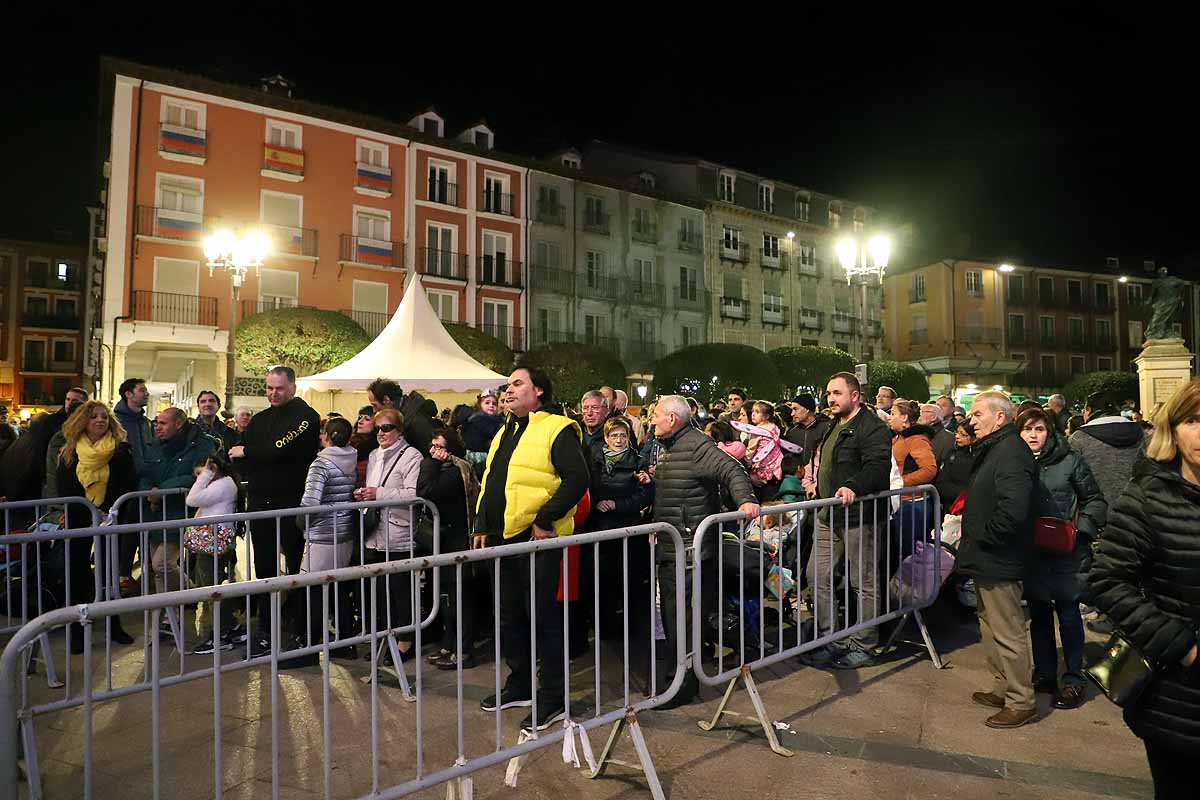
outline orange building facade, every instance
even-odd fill
[[[146,379],[153,392],[186,409],[204,388],[224,396],[229,324],[273,308],[299,306],[337,311],[355,320],[372,336],[380,331],[400,303],[407,275],[417,271],[437,312],[445,320],[480,327],[519,348],[524,327],[524,168],[491,156],[492,134],[482,122],[450,141],[442,138],[444,123],[431,109],[402,125],[293,99],[285,81],[272,81],[257,90],[124,63],[106,62],[106,85],[111,103],[104,193],[104,286],[96,336],[102,340],[102,397],[114,402],[117,387],[127,376]],[[260,271],[250,270],[234,304],[230,274],[206,267],[201,240],[223,227],[236,231],[259,227],[269,233],[273,246]],[[262,406],[261,377],[238,368],[234,402]]]

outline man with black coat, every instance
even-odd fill
[[[836,599],[828,588],[834,584],[834,569],[848,559],[845,577],[854,586],[863,618],[875,617],[882,607],[877,598],[878,537],[886,535],[890,505],[887,499],[857,504],[856,499],[889,489],[892,438],[890,429],[862,400],[861,385],[853,373],[841,372],[833,374],[827,385],[827,400],[835,418],[816,448],[816,480],[809,493],[811,499],[839,498],[841,506],[825,507],[818,511],[815,525],[813,551],[808,564],[808,581],[814,592],[819,592],[817,623],[820,636],[834,631],[838,619]],[[853,638],[810,651],[802,659],[811,666],[855,669],[869,663],[878,640],[878,628],[868,628]]]
[[[1037,469],[1034,456],[1013,423],[1015,409],[1010,399],[999,391],[985,391],[975,397],[968,416],[977,436],[971,481],[967,489],[962,521],[962,536],[957,555],[956,570],[975,579],[981,638],[994,679],[991,691],[972,693],[974,702],[998,711],[985,721],[989,727],[1003,729],[1019,727],[1037,718],[1029,645],[1028,626],[1022,606],[1022,582],[1032,544],[1036,508],[1032,501]]]
[[[418,450],[424,458],[430,455],[430,444],[437,427],[432,419],[436,414],[436,405],[414,390],[405,395],[397,382],[383,378],[378,378],[368,386],[367,392],[369,401],[376,412],[384,408],[394,408],[401,411],[404,421],[404,434],[406,442]]]
[[[42,494],[45,482],[50,476],[45,472],[47,465],[47,455],[55,438],[59,439],[58,450],[62,447],[61,429],[70,414],[88,400],[88,395],[83,389],[73,388],[67,391],[62,408],[39,416],[33,419],[28,433],[20,437],[4,451],[0,464],[0,473],[3,477],[0,495],[11,501],[53,497],[57,494]]]
[[[797,475],[800,468],[807,467],[813,463],[813,457],[816,446],[824,437],[832,423],[830,419],[822,414],[816,413],[817,405],[816,399],[810,394],[801,394],[796,396],[790,404],[792,425],[785,433],[784,438],[801,447],[801,453],[784,452],[783,475]]]
[[[760,512],[747,472],[740,463],[720,449],[713,440],[691,425],[691,409],[686,399],[678,395],[668,395],[657,400],[653,422],[660,449],[654,476],[656,485],[653,510],[653,521],[673,524],[682,535],[685,548],[692,549],[695,529],[706,516],[723,511],[720,499],[724,490],[747,518],[753,520]],[[674,543],[669,537],[661,537],[657,548],[659,592],[668,656],[674,658],[677,611],[675,606],[676,578],[674,570]],[[663,706],[673,708],[690,702],[698,695],[698,681],[689,667],[683,685],[674,699]],[[707,561],[715,559],[720,541],[720,527],[713,526],[701,544],[701,558]],[[702,591],[702,600],[709,602],[716,601],[718,594],[716,564],[704,566],[702,573],[706,582],[711,581]],[[685,606],[682,612],[687,625],[693,624],[690,613],[692,588],[690,579],[686,579],[684,587]],[[701,619],[707,619],[710,609],[702,608]],[[689,630],[684,643],[692,642]],[[670,679],[660,671],[657,677]]]
[[[295,372],[290,367],[277,366],[268,371],[266,397],[270,407],[253,415],[242,436],[242,444],[234,446],[229,453],[230,458],[236,460],[248,482],[248,510],[255,511],[298,507],[303,496],[309,467],[320,449],[320,417],[306,402],[296,396]],[[265,519],[250,522],[255,578],[278,576],[279,555],[282,550],[289,575],[299,573],[304,544],[303,532],[288,522],[278,526],[279,544],[277,549],[275,519]],[[260,627],[267,624],[267,594],[256,597]]]
[[[219,441],[221,445],[221,449],[227,453],[235,446],[242,442],[240,433],[227,425],[221,419],[219,413],[221,402],[219,397],[212,390],[203,390],[198,394],[196,403],[198,412],[195,423],[203,433]]]

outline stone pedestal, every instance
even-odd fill
[[[1186,347],[1183,339],[1159,339],[1146,341],[1140,356],[1134,360],[1138,370],[1140,393],[1140,408],[1146,419],[1150,418],[1153,411],[1168,400],[1177,389],[1192,379],[1193,354]]]

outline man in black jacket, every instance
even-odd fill
[[[220,398],[212,390],[204,390],[199,393],[196,401],[198,413],[195,422],[202,432],[218,440],[221,444],[223,450],[227,453],[242,440],[240,434],[222,421],[218,413],[221,406]]]
[[[801,394],[796,396],[790,404],[792,425],[785,434],[784,438],[801,447],[801,452],[797,454],[784,452],[783,469],[785,475],[797,475],[800,468],[810,466],[813,462],[816,447],[832,424],[830,419],[824,415],[816,413],[817,403],[812,394]]]
[[[686,549],[692,549],[695,529],[706,516],[720,512],[722,489],[729,493],[741,512],[750,520],[760,513],[747,472],[737,461],[718,448],[715,442],[691,425],[691,408],[684,397],[670,394],[657,400],[653,422],[660,448],[655,474],[654,521],[671,523],[681,532]],[[658,577],[662,619],[667,641],[667,655],[673,658],[675,651],[676,614],[675,599],[676,586],[673,562],[674,547],[671,538],[662,537],[658,549]],[[689,668],[679,693],[666,707],[675,707],[690,702],[698,695],[698,681]],[[711,526],[701,544],[702,559],[715,560],[721,534],[719,526]],[[702,593],[705,601],[717,601],[716,563],[705,565],[702,573],[706,581],[711,580],[711,589]],[[685,608],[683,613],[688,625],[692,623],[690,612],[692,588],[689,578],[684,585]],[[701,619],[707,619],[709,611],[702,608]],[[684,643],[691,643],[689,632]]]
[[[999,391],[985,391],[975,397],[968,418],[978,436],[971,479],[967,489],[956,569],[975,579],[981,637],[994,681],[990,692],[974,692],[971,699],[998,712],[985,721],[989,727],[1004,729],[1018,727],[1035,719],[1036,711],[1027,624],[1021,603],[1026,561],[1032,544],[1035,507],[1031,501],[1036,479],[1036,460],[1013,423],[1014,407],[1009,398]]]
[[[320,449],[320,417],[304,400],[296,397],[295,373],[290,367],[277,366],[268,371],[266,397],[270,407],[253,416],[242,436],[242,444],[232,447],[228,455],[237,462],[248,482],[248,509],[252,511],[299,507],[309,467]],[[303,534],[290,519],[278,525],[279,543],[277,550],[275,519],[264,519],[250,522],[255,578],[277,577],[281,550],[285,558],[288,574],[298,574],[303,550]],[[256,602],[260,627],[266,627],[268,595],[257,595]],[[263,641],[258,641],[255,648],[261,648]]]
[[[858,498],[888,490],[891,465],[891,432],[873,410],[863,404],[860,383],[852,373],[838,372],[827,383],[827,400],[834,414],[833,423],[816,448],[816,481],[809,496],[816,499],[839,498],[842,507],[825,507],[818,511],[815,525],[813,551],[808,565],[808,581],[816,596],[818,630],[822,636],[833,631],[837,623],[837,600],[833,589],[835,568],[849,557],[845,577],[857,592],[860,621],[877,616],[882,606],[876,601],[878,536],[887,534],[890,504],[887,499],[856,503]],[[855,669],[870,662],[872,649],[878,644],[878,630],[874,626],[849,639],[811,651],[802,659],[811,666]]]

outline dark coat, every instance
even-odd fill
[[[413,391],[404,396],[401,406],[401,411],[404,421],[404,437],[406,442],[417,449],[423,457],[429,457],[429,446],[432,440],[436,427],[430,414],[426,399],[418,392]]]
[[[1037,468],[1032,453],[1011,422],[977,441],[974,447],[974,464],[965,502],[962,524],[962,536],[957,555],[957,569],[967,575],[997,581],[1019,581],[1024,577],[1032,541],[1036,508],[1031,500]]]
[[[685,426],[673,435],[659,438],[660,447],[655,474],[654,520],[674,525],[679,531],[687,547],[691,547],[695,530],[706,516],[720,512],[722,488],[728,490],[736,506],[756,501],[748,475],[738,461],[721,450],[712,439],[690,426]],[[720,530],[715,526],[705,538],[704,555],[715,554]],[[659,549],[660,559],[673,552],[673,540],[662,536]]]
[[[823,414],[818,414],[813,424],[807,427],[799,424],[792,425],[785,434],[784,438],[801,447],[802,451],[796,455],[785,450],[783,469],[785,475],[794,475],[798,467],[806,466],[812,462],[816,446],[821,442],[832,424],[831,420]]]
[[[11,501],[41,498],[45,480],[46,458],[50,442],[61,429],[67,418],[65,408],[51,413],[40,414],[31,422],[29,431],[17,438],[0,456],[0,495]]]
[[[1200,755],[1200,662],[1186,670],[1178,663],[1197,642],[1197,623],[1200,619],[1200,488],[1182,479],[1178,462],[1168,465],[1142,457],[1135,466],[1133,476],[1109,514],[1089,580],[1095,604],[1156,668],[1156,677],[1136,704],[1126,710],[1124,718],[1136,735],[1154,744],[1187,755]]]
[[[320,417],[302,398],[296,397],[280,406],[264,409],[253,416],[242,435],[244,473],[249,483],[248,491],[249,509],[253,511],[297,506],[303,494],[309,467],[320,449]]]
[[[967,490],[970,481],[974,458],[972,446],[956,447],[939,463],[937,477],[934,484],[938,491],[943,511],[948,512],[951,506],[960,495]]]
[[[143,464],[139,484],[139,489],[190,489],[195,481],[195,466],[198,461],[211,457],[220,447],[219,441],[205,433],[195,424],[187,422],[174,440],[159,441],[158,446],[148,453],[148,460]],[[163,498],[166,513],[163,519],[185,519],[188,515],[185,499],[186,495],[174,494]]]
[[[204,433],[216,439],[220,442],[222,450],[227,453],[233,447],[241,443],[241,434],[237,431],[222,421],[219,417],[214,419],[213,424],[210,426],[204,422],[203,418],[197,417],[192,421]]]
[[[417,496],[429,501],[438,508],[440,523],[440,548],[442,552],[462,551],[468,549],[468,531],[465,488],[461,471],[451,460],[441,461],[428,456],[421,461],[416,488]]]
[[[490,415],[482,411],[476,411],[469,416],[462,427],[462,436],[465,447],[469,451],[486,453],[490,448],[491,443],[495,436],[504,425],[504,417],[500,414]]]
[[[126,432],[127,440],[130,445],[137,471],[141,473],[150,453],[156,446],[156,440],[150,422],[147,418],[144,408],[136,412],[130,409],[125,399],[120,399],[113,408],[113,415],[121,424]]]
[[[955,435],[951,432],[940,426],[935,425],[932,429],[933,433],[931,443],[935,458],[940,467],[943,461],[946,460],[956,447]]]
[[[832,451],[833,462],[830,477],[830,497],[842,486],[851,489],[858,498],[890,489],[892,432],[870,407],[864,405],[845,428],[841,430]],[[849,524],[857,526],[864,505],[857,503],[848,508]],[[825,444],[837,426],[836,420],[830,425],[817,446],[818,452],[823,451]],[[867,513],[869,517],[873,512],[868,508]]]
[[[107,512],[121,495],[136,490],[138,480],[132,450],[128,442],[121,442],[116,447],[109,463],[109,478],[104,499],[100,506],[100,511]],[[84,490],[76,474],[78,459],[75,454],[68,462],[59,461],[57,469],[57,485],[64,496],[84,496]],[[91,526],[92,520],[82,507],[77,504],[67,505],[68,527],[73,529]]]
[[[591,530],[602,530],[636,525],[641,521],[640,511],[649,506],[654,498],[651,484],[641,484],[637,478],[639,459],[637,450],[631,445],[619,459],[612,463],[607,462],[601,449],[599,458],[594,458],[590,464],[591,482],[590,490],[591,510],[587,526]],[[597,508],[598,502],[609,499],[616,503],[616,508],[608,512],[600,512]]]

